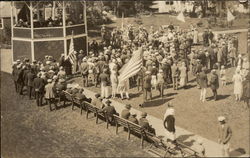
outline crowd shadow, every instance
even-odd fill
[[[186,85],[184,89],[190,89],[196,87],[196,85],[193,85],[189,84],[187,85]]]
[[[231,151],[229,155],[231,156],[229,157],[238,157],[243,155],[247,153],[246,152],[245,149],[241,148],[238,148],[236,149],[232,151]]]
[[[144,103],[143,106],[144,107],[154,107],[159,106],[173,99],[174,98],[163,98],[165,99],[152,100]]]
[[[220,100],[222,100],[227,98],[231,95],[217,95],[217,101]],[[211,96],[206,99],[209,101],[215,99],[213,98],[215,97]]]
[[[129,94],[130,99],[140,97],[141,94],[142,96],[142,93],[140,92],[136,93],[133,93]]]
[[[179,93],[167,93],[165,96],[169,97],[170,96],[177,95]]]
[[[190,137],[195,135],[193,134],[183,134],[185,135],[181,135],[177,137],[177,140],[181,142],[183,142],[189,138]]]

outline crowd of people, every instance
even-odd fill
[[[201,89],[200,101],[206,101],[206,89],[210,86],[214,95],[214,100],[217,100],[217,90],[219,87],[219,80],[224,87],[229,81],[226,70],[230,67],[236,67],[235,75],[240,74],[241,77],[234,77],[233,80],[235,87],[234,91],[237,100],[241,100],[243,93],[243,82],[247,80],[247,76],[249,72],[249,62],[247,57],[243,55],[243,52],[239,52],[238,47],[238,40],[237,36],[231,35],[221,35],[215,36],[211,30],[207,29],[203,32],[202,37],[203,45],[195,46],[199,43],[197,28],[185,29],[187,30],[177,29],[171,25],[166,28],[161,27],[156,30],[153,26],[148,31],[144,26],[135,27],[129,24],[128,27],[122,29],[116,28],[110,31],[104,26],[101,28],[102,41],[98,42],[94,39],[89,45],[89,54],[85,56],[82,50],[74,53],[77,55],[77,62],[73,66],[73,73],[80,72],[83,77],[84,86],[90,86],[89,80],[96,86],[101,85],[101,98],[107,98],[111,95],[114,99],[118,94],[123,99],[130,99],[128,91],[129,87],[133,87],[137,86],[138,90],[143,90],[144,94],[144,102],[152,98],[152,90],[159,90],[159,97],[163,97],[165,88],[172,86],[175,90],[188,88],[189,75],[191,74],[196,77],[197,87]],[[120,83],[118,77],[124,64],[128,62],[135,51],[141,48],[143,51],[143,66],[138,74]],[[109,88],[111,85],[111,93]]]
[[[243,88],[244,82],[249,82],[249,61],[238,49],[238,40],[236,36],[224,35],[215,38],[211,30],[206,29],[202,36],[203,42],[203,46],[195,46],[199,43],[197,29],[193,28],[186,30],[177,29],[171,25],[166,28],[161,27],[156,30],[153,26],[148,30],[142,26],[136,28],[130,24],[128,27],[121,29],[116,28],[110,32],[104,27],[101,29],[102,41],[98,43],[95,39],[89,46],[89,51],[87,55],[85,51],[74,52],[76,56],[76,60],[73,65],[63,53],[58,62],[52,56],[46,55],[43,61],[35,61],[31,62],[26,58],[22,61],[20,60],[14,61],[12,74],[15,85],[16,91],[19,95],[23,95],[23,92],[26,88],[29,99],[36,99],[37,106],[42,106],[44,97],[51,110],[53,103],[56,109],[60,100],[64,97],[62,91],[66,91],[81,100],[89,102],[101,109],[100,112],[106,112],[109,116],[109,121],[113,122],[112,115],[118,115],[135,123],[154,133],[155,129],[151,126],[146,118],[147,113],[142,113],[141,118],[137,120],[136,115],[129,112],[131,105],[127,104],[125,109],[119,115],[111,104],[110,97],[114,98],[120,94],[121,99],[130,99],[129,90],[130,87],[137,86],[138,91],[143,91],[143,103],[152,100],[152,90],[158,90],[161,98],[164,96],[164,90],[171,87],[175,90],[186,89],[188,84],[190,74],[195,75],[197,87],[201,90],[200,99],[202,102],[206,102],[206,91],[209,86],[213,93],[214,100],[217,100],[217,90],[221,81],[222,86],[226,86],[228,81],[227,68],[232,67],[236,67],[235,73],[232,79],[234,83],[234,93],[237,101],[240,101],[243,95],[250,95],[242,93],[249,91]],[[143,65],[140,70],[135,76],[120,82],[118,77],[123,67],[131,58],[139,48],[143,51],[142,61]],[[164,125],[169,139],[175,140],[175,125],[174,111],[172,104],[168,103],[168,108],[164,117]],[[76,87],[67,85],[66,81],[69,77],[76,74],[81,74],[83,87]],[[87,98],[83,88],[90,86],[101,87],[100,94],[96,94],[96,98]],[[231,129],[227,131],[221,131],[231,136]],[[227,148],[228,144],[226,139],[223,147]],[[226,119],[223,117],[218,121],[222,122]],[[203,147],[200,147],[202,153],[205,152]],[[104,105],[103,99],[107,99]],[[110,85],[112,93],[110,93]]]

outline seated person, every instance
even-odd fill
[[[69,86],[66,90],[66,92],[69,92],[67,93],[72,94],[72,90],[74,90],[70,87]]]
[[[125,108],[126,109],[122,110],[121,115],[121,117],[125,119],[129,119],[130,115],[131,104],[130,106],[130,104],[126,104],[125,107]]]
[[[147,114],[146,112],[142,112],[141,117],[139,120],[139,125],[146,130],[151,133],[155,134],[155,129],[153,128],[151,127],[153,126],[149,125],[149,123],[147,119],[146,120]]]
[[[114,107],[115,106],[111,106],[111,102],[112,101],[108,100],[104,103],[106,103],[106,106],[102,109],[98,111],[101,112],[106,112],[108,119],[109,122],[112,126],[114,123],[113,115],[119,115],[116,111]]]
[[[139,122],[137,118],[136,119],[137,114],[131,114],[128,120],[136,124],[139,124]]]
[[[101,96],[98,92],[96,95],[95,93],[95,97],[92,101],[91,104],[95,106],[100,109],[104,108],[104,103],[103,105],[102,100],[100,96]]]
[[[74,97],[78,99],[79,99],[80,102],[85,101],[89,103],[90,103],[92,99],[90,98],[88,98],[83,94],[84,90],[85,89],[81,88],[78,90],[79,91],[75,93]]]

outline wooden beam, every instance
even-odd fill
[[[13,7],[15,2],[11,1],[11,53],[12,57],[11,55],[12,59],[12,64],[14,61],[13,47],[13,33],[14,35],[13,30],[14,25],[13,16]]]
[[[63,23],[63,30],[64,44],[64,52],[65,58],[67,55],[67,46],[66,31],[66,24],[65,17],[66,19],[65,12],[65,1],[63,1],[63,19],[62,17]]]
[[[84,15],[83,13],[84,17],[85,30],[86,38],[86,48],[87,56],[89,54],[88,51],[88,38],[87,25],[87,20],[86,9],[87,9],[86,5],[86,1],[84,1],[84,11],[83,9]]]
[[[30,18],[31,32],[31,60],[34,61],[35,60],[34,47],[34,40],[33,42],[34,36],[34,31],[33,16],[33,3],[34,2],[30,1],[30,8],[29,6],[30,10]]]

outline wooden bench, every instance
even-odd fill
[[[72,94],[68,93],[67,91],[63,91],[65,99],[64,97],[64,104],[63,105],[65,106],[66,101],[69,101],[73,109],[73,98]]]
[[[173,144],[167,142],[163,142],[163,138],[162,140],[161,138],[154,135],[152,133],[146,132],[146,137],[147,139],[151,144],[148,150],[149,152],[153,153],[158,156],[163,157],[170,157],[174,155],[175,155],[175,151],[173,150],[174,146]],[[154,147],[156,148],[153,148]]]
[[[81,110],[81,114],[82,116],[82,112],[85,108],[86,111],[86,108],[84,102],[79,99],[81,98],[73,97],[72,111],[74,108],[75,104],[79,105],[79,106]]]
[[[90,112],[94,113],[94,115],[96,118],[96,124],[98,124],[98,121],[100,115],[105,120],[107,124],[106,123],[106,128],[110,127],[109,126],[109,123],[107,115],[105,112],[99,112],[100,109],[90,103],[89,103],[85,101],[83,102],[84,104],[84,106],[86,110],[87,114],[86,113],[86,117],[88,120],[88,116]]]
[[[130,121],[115,115],[114,114],[114,118],[116,126],[116,134],[118,134],[118,131],[119,125],[128,129],[128,134],[127,138],[129,141],[131,133],[132,132],[134,132],[140,135],[141,141],[141,146],[143,149],[143,145],[145,137],[145,132],[143,128],[141,126],[134,123]]]
[[[188,146],[178,141],[174,142],[176,143],[165,141],[162,139],[156,136],[155,136],[148,132],[146,132],[146,138],[152,143],[148,151],[153,153],[161,157],[171,157],[175,156],[182,157],[202,157],[199,153]],[[154,146],[156,149],[151,148]]]

